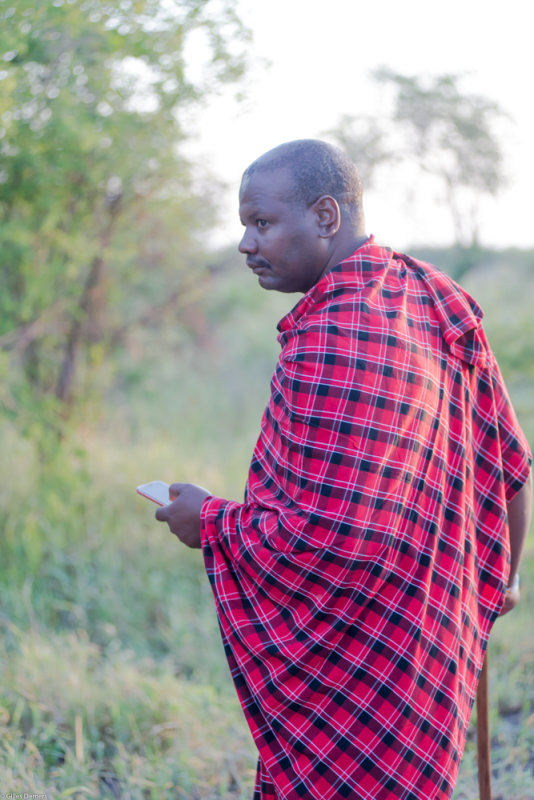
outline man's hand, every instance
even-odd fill
[[[167,505],[159,508],[155,514],[157,521],[167,522],[171,531],[185,544],[190,548],[201,548],[200,519],[201,507],[206,497],[211,496],[207,490],[197,485],[184,483],[173,483],[169,488],[169,494],[173,501]]]
[[[503,616],[515,608],[519,601],[520,597],[519,581],[517,575],[516,578],[510,586],[506,591],[503,606],[500,612],[500,616]]]

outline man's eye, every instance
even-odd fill
[[[265,228],[268,224],[268,222],[264,219],[259,218],[259,219],[256,220],[257,227],[260,228]]]

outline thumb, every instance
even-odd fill
[[[178,497],[182,492],[189,484],[180,482],[173,482],[169,487],[169,496],[172,501]]]

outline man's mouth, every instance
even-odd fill
[[[246,261],[247,265],[252,271],[257,272],[269,269],[270,265],[266,262],[258,262]]]

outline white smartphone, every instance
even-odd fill
[[[161,506],[167,505],[171,502],[171,498],[169,496],[169,484],[160,480],[156,480],[151,482],[137,486],[136,489],[137,493]]]

